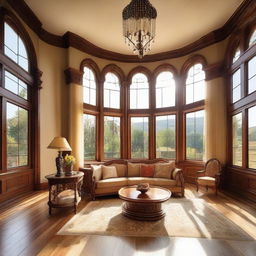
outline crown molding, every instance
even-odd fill
[[[222,27],[209,33],[192,43],[178,49],[155,54],[147,55],[140,59],[134,55],[126,55],[106,50],[95,45],[78,35],[71,32],[67,32],[62,36],[55,35],[42,28],[42,23],[25,2],[24,0],[6,0],[20,17],[39,37],[41,39],[47,43],[55,46],[64,48],[73,47],[81,51],[94,56],[97,57],[113,61],[117,61],[131,63],[141,63],[161,61],[168,59],[181,57],[226,39],[237,27],[243,24],[244,20],[251,16],[256,10],[256,0],[244,0],[238,8]]]

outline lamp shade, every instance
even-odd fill
[[[54,149],[58,149],[60,151],[70,151],[72,150],[69,144],[66,139],[67,138],[61,137],[55,137],[51,142],[47,148]]]

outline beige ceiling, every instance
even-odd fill
[[[131,0],[24,0],[38,17],[47,31],[58,35],[62,35],[68,31],[75,33],[100,47],[108,50],[125,54],[131,54],[130,49],[124,44],[124,40],[122,36],[122,21],[121,14],[123,9]],[[153,44],[151,53],[157,53],[177,49],[195,41],[209,32],[219,28],[228,20],[243,1],[244,0],[151,0],[151,2],[158,12],[155,43]]]

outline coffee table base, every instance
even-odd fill
[[[147,221],[154,221],[162,219],[165,215],[165,214],[162,209],[162,205],[160,202],[158,203],[149,202],[151,203],[130,202],[127,201],[123,203],[122,207],[122,211],[123,215],[129,218],[138,220]]]

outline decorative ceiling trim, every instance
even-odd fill
[[[244,0],[242,3],[234,13],[222,27],[209,33],[192,43],[178,49],[151,55],[147,55],[140,59],[134,55],[127,55],[114,52],[101,48],[91,43],[78,35],[71,32],[67,32],[62,36],[55,35],[47,31],[42,28],[42,23],[25,2],[24,0],[6,0],[10,5],[30,28],[44,41],[52,45],[64,48],[73,47],[84,52],[97,57],[113,61],[117,61],[131,63],[139,63],[152,62],[181,57],[221,41],[228,37],[235,28],[243,23],[243,20],[255,12],[256,8],[256,0]]]

